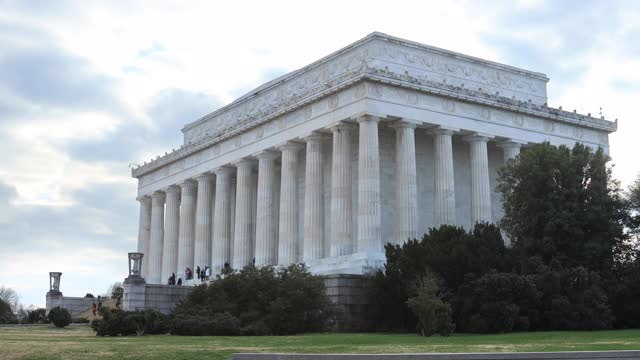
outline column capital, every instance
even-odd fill
[[[236,160],[232,162],[231,161],[231,165],[237,167],[235,168],[246,167],[253,167],[256,161],[250,158],[243,158],[241,159]]]
[[[172,185],[163,190],[166,194],[173,193],[179,194],[181,190],[180,186],[174,185]]]
[[[195,180],[199,182],[204,181],[209,181],[213,179],[215,177],[211,174],[207,173],[202,173],[204,174],[197,175],[195,178]]]
[[[475,132],[470,134],[463,137],[463,140],[467,142],[487,142],[491,139],[495,137],[491,135],[486,133]]]
[[[388,123],[389,127],[396,129],[404,128],[408,128],[415,129],[417,125],[416,123],[411,122],[401,119],[400,120],[396,120]]]
[[[354,124],[346,122],[347,121],[338,121],[328,126],[329,130],[333,133],[339,132],[341,131],[354,129],[356,127]]]
[[[528,142],[523,140],[513,139],[509,138],[511,139],[506,139],[497,143],[497,146],[501,148],[513,147],[520,148],[528,144]]]
[[[381,121],[381,117],[372,115],[363,115],[357,117],[356,120],[358,123],[367,122],[374,122],[378,123]]]
[[[313,132],[307,134],[301,137],[301,139],[305,142],[317,141],[321,141],[327,139],[327,135],[317,131],[313,131]]]
[[[197,186],[197,182],[193,180],[189,179],[187,179],[180,183],[179,186],[184,189],[184,188],[188,188],[195,187]]]
[[[277,151],[271,150],[263,150],[258,152],[253,155],[255,157],[259,160],[265,159],[266,160],[273,160],[277,159],[280,155]]]
[[[151,196],[152,199],[157,200],[164,201],[166,196],[164,192],[160,191],[156,191],[152,193]]]
[[[453,135],[461,130],[458,128],[449,127],[443,126],[436,126],[436,127],[429,129],[428,128],[428,132],[434,135]]]
[[[213,170],[213,172],[217,175],[215,176],[224,175],[230,175],[232,174],[234,170],[233,167],[229,166],[222,166]]]
[[[283,152],[286,151],[297,151],[303,148],[305,146],[304,145],[298,142],[289,141],[287,142],[276,146],[277,149]]]
[[[150,203],[151,199],[152,198],[148,195],[137,196],[136,200],[142,203]]]

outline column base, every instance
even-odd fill
[[[313,260],[307,264],[311,273],[318,275],[330,275],[341,274],[362,275],[373,274],[379,269],[383,269],[386,261],[385,253],[381,252],[372,253],[360,252],[359,253]]]

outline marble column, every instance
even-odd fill
[[[150,232],[149,266],[147,282],[151,284],[162,284],[161,278],[162,266],[162,258],[164,234],[164,216],[165,194],[162,192],[155,192],[151,195],[152,201],[152,208]]]
[[[197,195],[194,253],[194,267],[204,268],[206,266],[210,266],[211,245],[211,234],[212,228],[211,224],[212,216],[213,184],[213,176],[209,174],[203,174],[196,177],[197,185],[198,183]]]
[[[180,184],[181,190],[180,220],[179,229],[177,275],[185,281],[185,270],[188,266],[192,271],[194,268],[194,254],[195,228],[197,196],[197,183],[192,180],[187,180]]]
[[[214,212],[215,214],[213,228],[213,239],[211,259],[212,259],[212,274],[220,274],[226,263],[231,265],[231,249],[232,243],[231,230],[232,224],[231,220],[232,184],[232,178],[233,168],[229,167],[222,167],[215,170],[216,177],[215,200],[215,207]]]
[[[299,238],[298,211],[298,193],[297,180],[298,154],[303,145],[297,143],[290,142],[277,148],[282,152],[281,165],[281,180],[279,226],[278,255],[278,265],[287,266],[299,262],[299,248],[298,244]]]
[[[330,226],[331,231],[330,242],[330,257],[346,255],[350,254],[354,252],[354,247],[352,233],[352,169],[351,159],[352,151],[351,130],[354,126],[341,122],[331,128],[333,136],[332,165],[331,197]]]
[[[506,165],[507,161],[516,157],[520,154],[520,150],[522,146],[525,142],[511,139],[500,143],[499,142],[498,146],[503,149],[504,162]]]
[[[258,162],[257,209],[256,221],[255,252],[255,266],[276,265],[278,248],[277,243],[278,229],[276,221],[276,212],[277,208],[276,203],[279,200],[275,197],[276,193],[276,160],[279,156],[278,152],[270,151],[263,151],[256,155]]]
[[[417,202],[417,185],[416,164],[415,141],[415,124],[403,121],[400,121],[393,124],[396,132],[396,152],[395,150],[396,171],[396,241],[401,244],[409,239],[415,239],[418,237]]]
[[[358,185],[358,247],[357,251],[360,253],[379,253],[383,252],[383,245],[381,237],[381,206],[380,183],[380,167],[379,148],[378,125],[380,120],[378,117],[366,115],[358,118],[359,128],[359,139],[358,174],[359,178]]]
[[[453,130],[442,128],[438,128],[432,131],[434,138],[434,149],[435,163],[434,175],[435,185],[435,224],[440,225],[445,224],[452,225],[456,224],[455,185],[453,159],[452,140]]]
[[[152,207],[151,206],[151,198],[147,196],[138,197],[140,204],[139,224],[139,228],[137,252],[144,254],[142,261],[142,265],[141,276],[145,278],[147,277],[148,269],[148,264],[150,244],[150,236],[151,214]]]
[[[236,191],[235,224],[234,239],[233,268],[239,270],[248,265],[252,264],[254,256],[254,247],[252,227],[252,197],[253,171],[254,161],[249,159],[243,159],[234,163],[237,169]]]
[[[471,183],[471,226],[478,222],[491,222],[491,195],[489,179],[488,159],[487,150],[487,143],[490,137],[479,135],[471,135],[464,138],[469,143],[470,147]]]
[[[325,236],[324,231],[325,227],[324,220],[324,176],[323,142],[324,136],[319,133],[315,132],[304,138],[306,145],[305,195],[304,207],[303,252],[303,261],[308,264],[310,262],[324,257],[324,240]]]
[[[164,242],[163,240],[162,262],[162,270],[161,281],[165,284],[167,283],[170,276],[177,271],[178,245],[180,214],[180,187],[176,186],[171,186],[165,191],[166,197],[165,221]]]

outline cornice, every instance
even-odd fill
[[[376,74],[360,74],[316,95],[302,100],[283,109],[277,110],[270,114],[266,114],[261,118],[240,123],[221,134],[210,135],[198,141],[184,146],[179,149],[142,166],[132,169],[132,177],[138,177],[201,150],[209,147],[266,122],[290,112],[318,99],[334,93],[354,84],[364,80],[388,84],[421,91],[454,99],[498,108],[539,117],[597,129],[611,133],[617,130],[617,122],[613,122],[559,109],[549,107],[545,105],[540,106],[528,102],[524,102],[468,89],[456,87],[452,85],[432,83],[427,85],[410,78],[403,79],[399,78],[394,79],[387,76],[380,76]]]

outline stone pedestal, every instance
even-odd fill
[[[145,289],[146,283],[143,277],[137,276],[128,276],[123,283],[123,289],[122,310],[130,311],[145,310]]]
[[[63,295],[60,291],[56,290],[51,290],[47,292],[46,297],[46,313],[48,314],[49,310],[53,308],[58,306],[62,307],[63,305]]]

